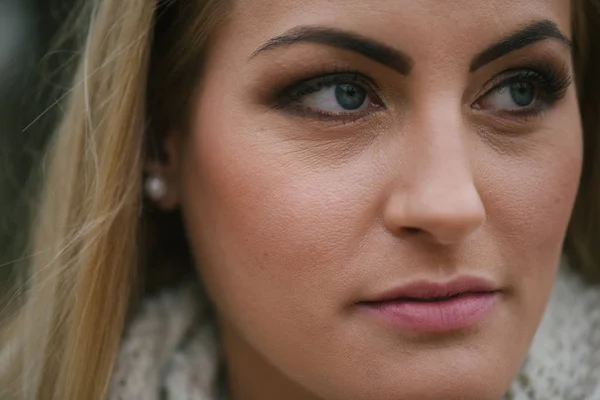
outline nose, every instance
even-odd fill
[[[470,162],[470,152],[463,136],[459,134],[451,134],[447,133],[441,140],[430,140],[416,158],[416,162],[404,163],[404,168],[409,168],[412,172],[403,174],[402,182],[394,185],[385,203],[383,219],[387,230],[398,236],[418,234],[443,245],[449,245],[463,242],[486,222],[486,211],[481,197],[476,185],[476,174]]]

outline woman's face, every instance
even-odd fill
[[[572,83],[570,3],[563,0],[484,0],[369,0],[235,0],[235,8],[215,38],[196,98],[190,133],[174,135],[180,199],[190,242],[203,280],[217,310],[228,361],[233,394],[246,398],[333,399],[499,399],[520,366],[543,312],[554,280],[566,228],[576,193],[582,158],[582,135],[575,87]]]

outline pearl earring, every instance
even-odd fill
[[[148,177],[145,183],[145,190],[148,197],[154,201],[160,201],[166,196],[168,191],[166,182],[163,178],[157,175]]]

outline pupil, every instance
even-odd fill
[[[529,83],[515,83],[510,86],[510,93],[513,100],[517,105],[522,107],[530,105],[534,101],[535,97],[535,89],[533,85]]]
[[[364,102],[366,98],[366,91],[360,87],[350,84],[340,84],[336,86],[335,93],[336,99],[341,107],[347,110],[355,110],[359,108]]]

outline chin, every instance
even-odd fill
[[[341,341],[339,345],[356,353],[358,357],[347,363],[346,370],[353,379],[347,379],[348,391],[342,395],[331,396],[325,399],[414,400],[499,400],[503,398],[523,361],[535,330],[533,323],[518,323],[522,320],[514,316],[501,302],[499,307],[475,326],[451,332],[422,334],[414,332],[410,333],[385,324],[372,324],[368,319],[358,334]],[[352,348],[351,343],[362,344]]]
[[[330,373],[318,394],[320,398],[332,400],[499,400],[503,398],[519,368],[526,350],[525,339],[518,340],[508,332],[504,335],[485,331],[473,336],[448,338],[444,340],[408,344],[396,341],[395,345],[376,343],[375,349],[364,342],[360,359],[346,360],[344,368]],[[513,343],[505,338],[514,337]]]
[[[329,393],[321,397],[328,400],[345,400],[349,399],[358,400],[501,400],[508,389],[513,374],[499,371],[489,364],[483,368],[476,365],[466,368],[461,366],[449,367],[417,365],[412,368],[406,368],[398,369],[395,373],[377,377],[373,376],[366,380],[358,379],[352,382],[345,388],[343,393]],[[372,375],[372,371],[364,371],[365,375]],[[341,386],[337,386],[338,391]]]

